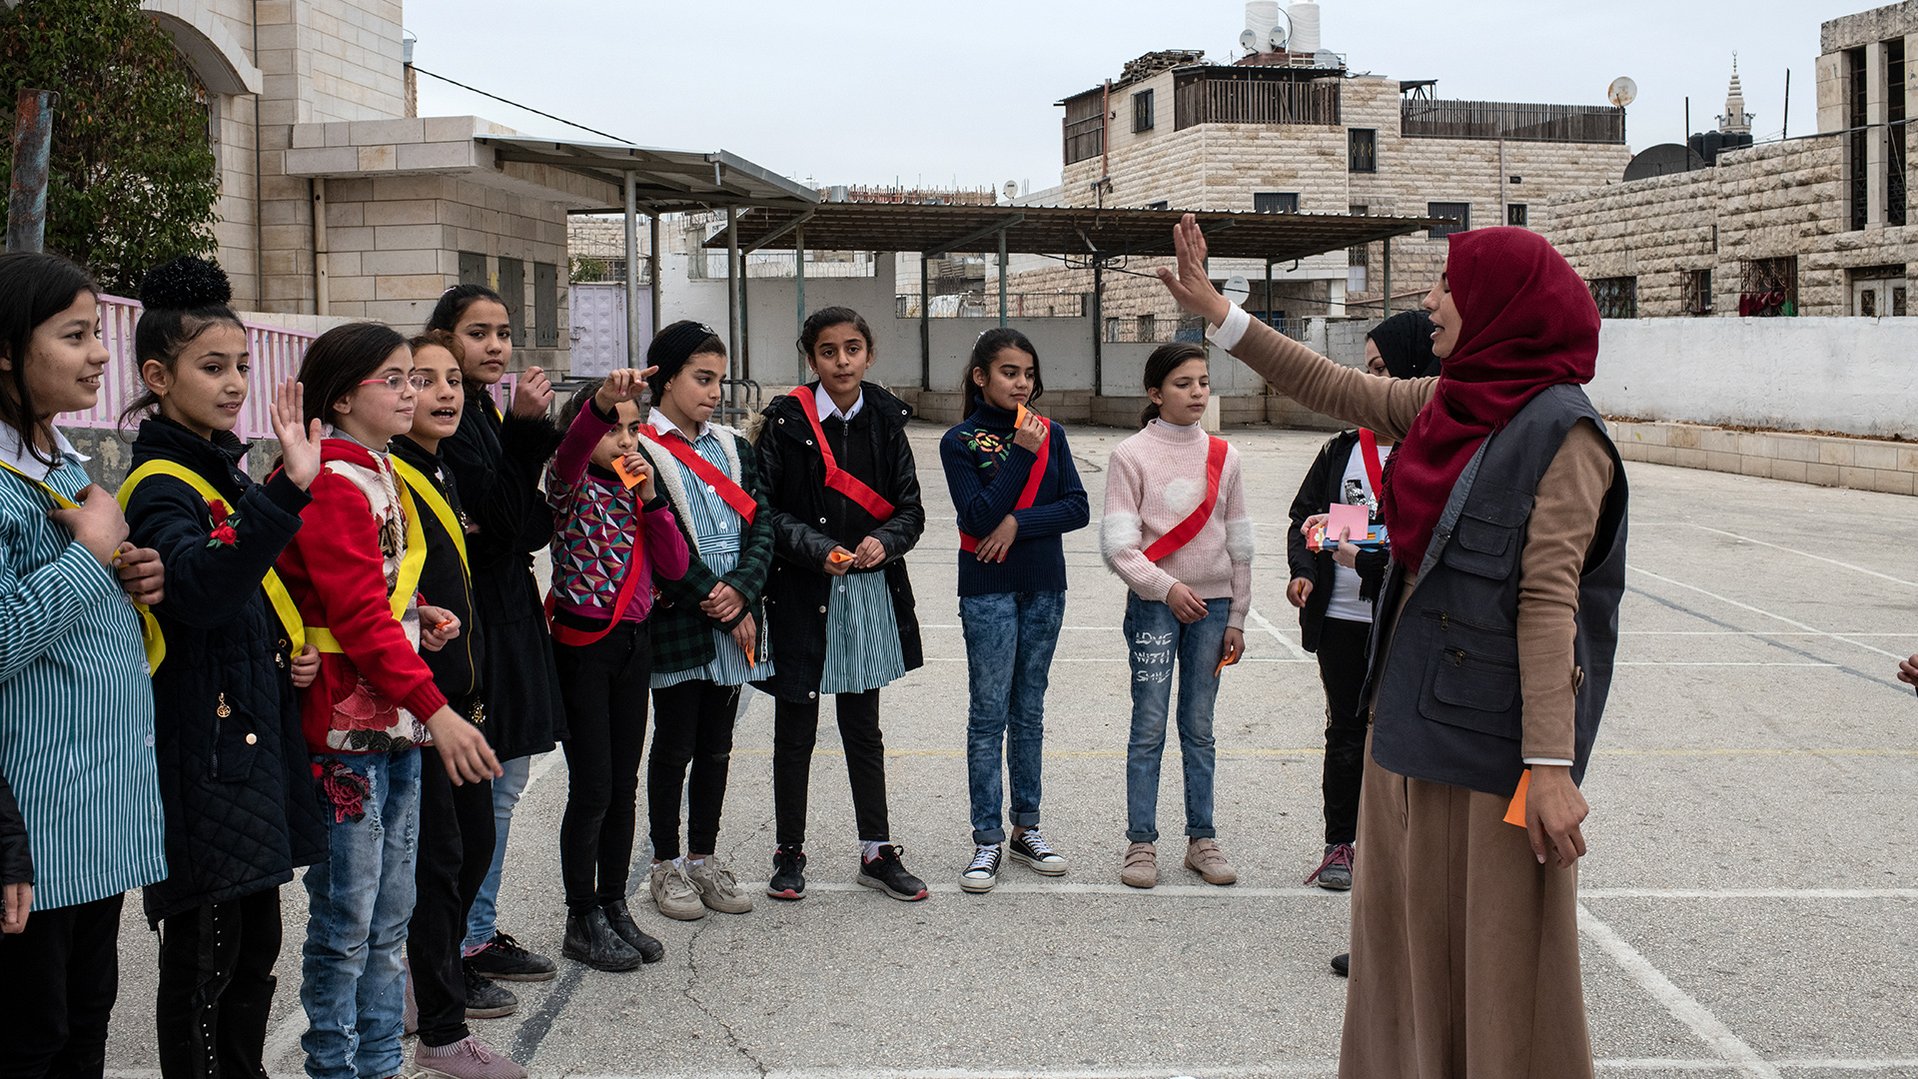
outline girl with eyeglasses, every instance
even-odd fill
[[[318,676],[302,697],[303,726],[326,817],[330,853],[304,876],[311,906],[300,991],[310,1027],[301,1040],[312,1079],[397,1075],[402,1067],[403,946],[415,899],[415,855],[421,787],[421,746],[430,742],[454,785],[496,778],[500,768],[484,736],[450,705],[419,650],[439,650],[458,638],[461,623],[451,611],[417,601],[426,553],[422,518],[425,510],[400,481],[384,447],[412,427],[417,404],[411,351],[400,334],[378,323],[353,323],[326,332],[311,344],[300,368],[304,421],[330,425],[299,530],[277,567],[305,623],[305,635],[322,654]]]

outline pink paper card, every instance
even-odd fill
[[[1369,513],[1366,505],[1332,504],[1329,508],[1329,518],[1326,526],[1324,544],[1328,547],[1335,546],[1343,530],[1349,529],[1349,539],[1355,542],[1367,539],[1369,524]]]

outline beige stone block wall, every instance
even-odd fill
[[[1779,432],[1750,432],[1675,423],[1616,420],[1610,422],[1612,436],[1624,460],[1709,470],[1749,476],[1906,495],[1918,494],[1918,446],[1909,443]]]

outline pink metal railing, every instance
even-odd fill
[[[94,408],[84,412],[64,414],[55,420],[59,426],[110,430],[118,428],[121,411],[138,395],[138,364],[135,356],[134,330],[143,306],[138,301],[104,294],[100,298],[103,341],[111,357],[103,377],[101,392]],[[244,320],[250,355],[249,393],[234,432],[243,441],[273,437],[269,411],[276,387],[283,381],[296,377],[307,346],[318,335]],[[491,391],[502,409],[506,407],[518,376],[509,372]]]

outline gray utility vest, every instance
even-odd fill
[[[1589,419],[1604,435],[1605,424],[1579,386],[1558,385],[1535,396],[1507,425],[1485,441],[1458,478],[1436,527],[1417,580],[1395,626],[1375,616],[1366,693],[1376,690],[1372,742],[1375,761],[1393,773],[1499,795],[1511,795],[1523,771],[1521,690],[1517,630],[1520,557],[1540,480],[1575,423]],[[1575,642],[1576,747],[1572,777],[1581,782],[1594,743],[1611,681],[1626,568],[1627,484],[1617,450],[1605,436],[1615,471],[1581,576]],[[1406,569],[1394,560],[1375,609],[1381,617],[1397,609],[1405,588]]]

